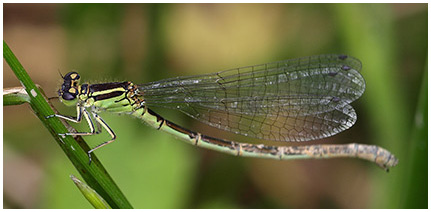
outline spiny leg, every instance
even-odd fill
[[[92,113],[94,118],[97,122],[98,127],[99,125],[99,124],[106,129],[106,130],[111,136],[111,140],[110,140],[98,145],[92,149],[87,152],[89,159],[89,164],[91,164],[91,153],[97,149],[98,149],[106,145],[115,141],[116,137],[115,133],[113,131],[109,126],[98,114],[94,113]]]
[[[90,129],[90,132],[69,132],[62,134],[58,134],[62,136],[67,135],[75,136],[76,135],[82,136],[85,135],[92,135],[99,134],[101,131],[101,126],[103,126],[108,132],[111,136],[112,138],[110,141],[106,142],[87,152],[87,153],[89,157],[89,164],[91,164],[91,157],[90,153],[96,149],[109,143],[115,140],[115,135],[111,129],[109,127],[96,113],[92,112],[94,118],[97,122],[96,123],[97,131],[95,130],[93,122],[91,118],[90,117],[89,113],[85,108],[78,105],[77,108],[77,117],[71,117],[58,114],[54,114],[46,117],[47,118],[57,117],[65,120],[74,122],[75,123],[79,123],[82,121],[82,117],[84,117],[85,118]]]
[[[62,134],[58,134],[62,136],[67,135],[75,136],[78,135],[82,136],[87,135],[93,135],[98,134],[102,131],[101,130],[98,124],[97,127],[98,127],[97,131],[95,130],[93,122],[90,117],[89,113],[85,108],[77,106],[77,116],[75,120],[74,117],[70,117],[56,114],[50,116],[53,116],[77,123],[79,123],[82,121],[82,117],[84,117],[87,122],[88,126],[89,126],[90,132],[69,132]]]
[[[84,108],[78,105],[77,104],[76,110],[77,108],[77,117],[66,116],[58,114],[56,114],[50,115],[46,117],[47,119],[50,118],[55,117],[59,118],[76,123],[80,123],[82,120],[82,110],[86,110]]]
[[[108,144],[113,142],[116,138],[116,136],[112,129],[108,126],[108,125],[97,113],[93,112],[91,112],[91,113],[96,121],[97,132],[96,130],[95,130],[93,122],[91,118],[90,117],[89,113],[85,108],[78,106],[77,107],[77,118],[65,116],[57,114],[51,115],[46,118],[56,117],[60,118],[77,123],[81,122],[83,116],[87,121],[88,125],[90,129],[90,132],[80,132],[60,134],[58,135],[82,135],[80,136],[87,135],[92,135],[99,134],[101,131],[101,127],[105,128],[107,131],[111,136],[111,140],[105,142],[88,151],[87,153],[89,158],[89,163],[90,165],[92,160],[91,155],[91,153],[95,150],[100,148]]]

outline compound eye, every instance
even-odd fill
[[[76,94],[68,93],[70,92],[65,92],[64,94],[63,92],[62,98],[65,100],[72,100],[76,98]]]
[[[71,72],[67,73],[64,77],[64,80],[79,80],[80,78],[79,74],[76,72]]]

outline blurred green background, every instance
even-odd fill
[[[304,145],[320,143],[362,143],[379,145],[389,150],[399,158],[399,165],[386,173],[371,163],[356,159],[343,159],[287,161],[241,158],[197,148],[146,126],[138,120],[127,116],[101,114],[118,136],[117,141],[95,152],[128,199],[135,208],[428,208],[427,107],[427,68],[428,4],[42,4],[4,4],[4,38],[35,82],[41,85],[48,96],[55,96],[61,81],[59,72],[64,74],[72,70],[78,70],[83,80],[91,83],[128,80],[141,83],[177,76],[208,73],[237,67],[318,54],[341,53],[354,56],[362,60],[367,87],[364,96],[353,104],[358,114],[358,120],[354,127],[328,139],[303,143]],[[69,178],[70,174],[79,175],[38,119],[32,113],[28,105],[3,107],[3,186],[4,208],[92,208]],[[172,111],[155,110],[170,119],[191,129],[229,139],[231,135],[211,128]],[[4,61],[3,66],[4,88],[21,85]],[[86,138],[91,147],[110,137],[106,134]],[[54,99],[54,103],[63,114],[74,114],[74,108],[67,108]],[[84,125],[74,125],[81,130],[88,129]]]

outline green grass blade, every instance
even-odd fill
[[[87,152],[90,149],[83,139],[79,136],[74,137],[70,136],[61,137],[58,134],[69,131],[71,132],[75,130],[66,123],[61,121],[57,118],[46,119],[47,116],[54,114],[55,108],[49,104],[41,89],[37,88],[25,70],[6,43],[4,41],[3,50],[4,58],[22,84],[30,99],[30,105],[34,112],[42,122],[63,150],[86,182],[102,196],[109,204],[113,208],[133,208],[100,162],[94,154],[92,158],[93,162],[89,166]]]
[[[354,55],[361,60],[363,64],[362,73],[366,81],[367,85],[366,91],[359,101],[364,103],[364,111],[362,120],[366,120],[370,132],[374,134],[373,140],[366,141],[386,148],[396,155],[399,160],[399,164],[396,169],[392,169],[390,177],[383,177],[375,174],[370,183],[373,187],[374,191],[370,197],[373,201],[369,207],[380,207],[384,208],[393,207],[398,207],[400,202],[399,198],[403,175],[406,171],[405,163],[407,159],[405,152],[407,145],[409,122],[407,106],[403,92],[403,82],[395,77],[394,70],[397,70],[395,53],[397,52],[396,37],[394,33],[394,17],[391,10],[383,4],[337,4],[334,11],[337,13],[338,20],[341,34],[340,40],[348,50],[347,54]]]
[[[16,87],[12,88],[7,88],[3,89],[3,105],[6,106],[14,105],[18,105],[26,103],[30,103],[30,98],[29,96],[23,87]]]
[[[408,161],[408,171],[406,175],[405,183],[403,186],[403,208],[428,208],[428,190],[426,189],[428,186],[428,133],[428,76],[428,69],[427,71],[428,64],[426,64],[422,80],[419,98],[416,109],[415,117],[413,125],[408,155],[412,159]]]
[[[77,178],[73,175],[70,176],[72,180],[84,196],[96,209],[111,209],[108,203],[94,190],[89,186]]]

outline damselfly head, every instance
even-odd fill
[[[78,85],[80,77],[78,73],[76,72],[68,72],[63,78],[63,83],[61,87],[58,91],[58,94],[60,98],[61,96],[61,100],[72,101],[70,100],[75,100],[77,96],[79,93],[79,85]]]

